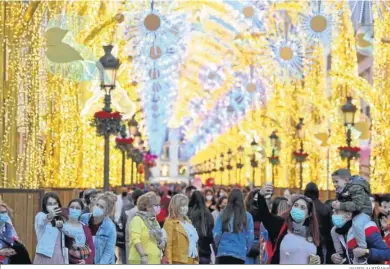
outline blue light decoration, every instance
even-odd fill
[[[227,1],[223,1],[226,2],[230,8],[228,12],[232,15],[234,20],[238,27],[237,28],[244,32],[248,32],[256,34],[257,33],[261,33],[265,32],[264,17],[268,8],[269,3],[266,1]]]
[[[216,101],[215,106],[202,117],[202,124],[195,130],[189,130],[185,132],[186,138],[186,142],[184,148],[187,155],[189,156],[205,148],[219,136],[240,122],[250,110],[258,106],[262,107],[266,105],[267,95],[270,95],[270,89],[266,88],[266,80],[261,78],[254,73],[254,68],[250,67],[248,73],[240,72],[236,72],[233,74],[235,81],[230,90],[224,95]],[[193,136],[190,136],[188,131],[192,131],[190,133]]]
[[[258,62],[262,66],[273,66],[272,71],[269,75],[275,74],[279,79],[285,83],[289,82],[292,80],[296,81],[302,79],[304,74],[304,64],[311,64],[313,60],[312,56],[313,50],[309,48],[304,47],[302,38],[298,33],[298,29],[291,24],[287,24],[281,23],[281,25],[275,25],[277,30],[275,34],[267,38],[267,45],[268,49],[261,51],[257,57]]]
[[[329,4],[322,1],[316,0],[312,0],[310,3],[310,10],[307,12],[299,14],[300,18],[300,23],[304,33],[306,39],[309,43],[313,43],[320,42],[324,45],[328,46],[331,42],[332,38],[332,33],[335,27],[338,20],[339,12],[332,12],[334,9],[335,1],[333,4]]]
[[[224,66],[222,65],[208,64],[209,65],[202,66],[200,69],[198,76],[200,82],[204,89],[208,91],[212,91],[220,88],[224,83],[226,79],[225,70]]]
[[[351,18],[354,24],[355,28],[361,25],[374,24],[374,11],[378,13],[379,19],[382,20],[383,18],[383,13],[390,12],[390,3],[386,0],[349,0],[349,3],[351,11]]]
[[[134,10],[128,7],[128,12],[125,13],[125,37],[127,41],[127,48],[129,55],[133,57],[134,68],[142,74],[140,80],[142,86],[138,90],[144,108],[145,128],[149,146],[151,153],[158,156],[161,154],[166,135],[168,122],[172,116],[173,110],[173,104],[176,102],[178,93],[177,88],[179,75],[178,69],[186,56],[186,47],[191,29],[190,25],[187,21],[187,15],[174,11],[175,7],[173,1],[146,1],[140,4],[141,8]],[[130,5],[132,0],[128,0]]]

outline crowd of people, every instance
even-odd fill
[[[49,192],[43,197],[41,211],[35,216],[35,228],[37,240],[36,253],[32,263],[37,264],[241,264],[387,264],[390,260],[390,238],[389,234],[390,220],[390,195],[371,196],[369,182],[359,176],[351,176],[347,169],[340,169],[331,174],[337,197],[324,203],[319,200],[319,191],[315,183],[309,183],[302,194],[290,194],[288,189],[282,197],[273,197],[273,184],[267,183],[260,188],[239,188],[208,187],[200,190],[193,186],[171,188],[167,186],[149,186],[145,188],[131,188],[118,195],[93,189],[86,190],[64,207],[56,193]],[[12,211],[6,204],[0,202],[0,264],[11,264],[22,259],[29,263],[28,254],[18,238],[12,222]]]

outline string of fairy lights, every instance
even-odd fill
[[[262,149],[257,155],[258,163],[254,185],[260,185],[274,177],[276,187],[298,187],[312,180],[318,183],[320,189],[331,189],[330,172],[346,164],[340,158],[338,147],[345,144],[345,130],[340,110],[349,94],[358,108],[357,119],[367,121],[360,113],[359,97],[369,104],[371,111],[371,185],[374,192],[390,191],[390,179],[387,170],[390,166],[389,95],[390,48],[388,43],[390,28],[390,13],[381,8],[381,1],[371,10],[374,17],[380,17],[375,24],[373,86],[358,76],[355,36],[347,1],[317,9],[307,9],[308,1],[274,1],[261,6],[241,4],[237,7],[217,0],[191,6],[188,1],[178,1],[174,10],[188,13],[192,27],[199,30],[191,36],[196,42],[187,44],[188,60],[183,63],[182,72],[189,75],[179,78],[177,98],[178,106],[172,108],[170,127],[187,123],[187,141],[194,153],[191,164],[195,166],[213,160],[216,171],[201,175],[202,181],[214,176],[217,184],[247,184],[252,175],[250,144],[254,137]],[[0,102],[0,188],[72,187],[101,187],[103,183],[103,141],[89,124],[90,116],[103,105],[98,101],[86,115],[80,115],[84,105],[91,97],[91,81],[71,73],[76,63],[52,64],[48,67],[45,57],[47,45],[44,33],[58,21],[58,26],[73,33],[73,41],[83,47],[83,54],[100,58],[102,45],[113,43],[117,54],[122,63],[117,81],[133,101],[142,93],[144,83],[137,80],[133,59],[126,54],[126,45],[118,29],[123,23],[120,14],[129,7],[117,1],[43,1],[31,3],[9,1],[0,3],[1,24],[0,29],[1,48],[0,63],[7,68],[0,76],[1,87]],[[285,65],[292,52],[280,49],[287,44],[297,44],[297,33],[291,32],[291,41],[275,34],[277,28],[261,24],[261,17],[267,23],[283,18],[281,10],[286,10],[290,18],[289,25],[301,24],[310,28],[308,22],[316,16],[322,15],[329,24],[325,24],[317,17],[316,29],[324,35],[304,35],[309,42],[300,44],[298,56],[291,65]],[[244,74],[240,81],[251,76],[252,69],[257,79],[262,73],[267,78],[264,105],[254,105],[246,99],[243,107],[233,101],[240,99],[235,90],[236,74]],[[304,118],[305,128],[304,150],[310,155],[303,165],[302,182],[300,182],[299,165],[291,154],[300,147],[294,128],[300,116]],[[121,185],[121,155],[111,142],[110,161],[110,182],[112,186]],[[280,164],[275,167],[268,161],[272,150],[268,137],[275,129],[279,137],[278,156]],[[210,115],[219,118],[211,112],[220,101],[221,120],[229,121],[229,115],[238,120],[217,127],[205,121]],[[219,170],[218,161],[222,152],[226,158],[229,147],[232,151],[231,169]],[[78,30],[66,25],[66,16],[82,17],[85,26]],[[272,41],[275,47],[265,55],[253,56],[252,47],[265,48]],[[271,75],[273,68],[266,66],[267,61],[272,61],[281,75],[295,78],[287,81]],[[237,151],[240,146],[244,147],[243,168],[237,169]],[[214,127],[211,138],[197,140],[202,132],[206,132],[210,127]],[[208,58],[202,48],[220,51]],[[359,161],[353,161],[352,172],[359,173]],[[86,69],[95,60],[90,57],[82,63]],[[257,67],[249,67],[260,60],[267,70]],[[331,64],[329,74],[328,69],[327,50],[331,51]],[[359,144],[359,135],[353,134],[354,147]],[[126,174],[130,175],[131,165],[127,159]],[[294,73],[296,63],[300,66],[301,73]],[[130,8],[143,6],[130,2]],[[226,63],[220,60],[221,55],[226,55]],[[260,86],[254,90],[260,97]],[[247,84],[240,91],[249,89]],[[279,27],[279,33],[287,30]],[[207,11],[213,16],[205,17]],[[211,64],[205,65],[206,58]]]

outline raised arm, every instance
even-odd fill
[[[259,194],[258,197],[258,210],[259,210],[257,215],[259,218],[258,220],[262,222],[264,227],[268,232],[268,234],[271,240],[274,241],[277,237],[284,223],[284,219],[282,217],[271,214],[269,210],[265,199],[263,196]]]

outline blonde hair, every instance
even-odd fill
[[[157,195],[153,192],[151,191],[144,194],[138,198],[137,202],[137,206],[139,211],[146,211],[148,206],[149,206],[153,204],[157,204],[158,202]]]
[[[172,197],[172,198],[169,205],[168,210],[169,215],[168,216],[169,219],[183,219],[187,221],[189,221],[189,218],[186,216],[182,216],[179,211],[180,209],[183,205],[184,204],[188,206],[188,201],[189,203],[188,197],[183,194],[177,194]]]
[[[95,204],[100,200],[101,200],[105,201],[106,205],[106,208],[105,215],[109,215],[115,214],[114,210],[115,208],[115,204],[117,200],[117,196],[112,192],[105,192],[97,195],[95,202]]]
[[[0,200],[0,206],[4,207],[6,210],[10,218],[12,218],[13,214],[13,210],[4,202]]]

